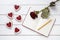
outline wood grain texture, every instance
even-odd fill
[[[30,7],[34,7],[38,6],[43,7],[49,5],[49,3],[52,1],[56,1],[54,0],[44,0],[46,1],[42,0],[32,0],[34,1],[30,0],[0,0],[0,10],[1,8],[0,13],[0,33],[1,31],[0,36],[0,40],[10,40],[8,39],[13,40],[60,40],[60,2],[58,2],[56,3],[56,7],[52,8],[50,8],[50,9],[52,13],[51,13],[56,19],[55,25],[54,26],[51,32],[49,37],[47,38],[32,31],[28,29],[23,27],[21,24],[21,23],[16,22],[15,18],[17,13],[18,16],[18,13],[20,15],[22,15],[23,18],[23,20],[26,14],[25,12],[28,10],[29,6]],[[12,28],[13,29],[7,29],[5,23],[9,21],[10,21],[7,16],[7,13],[12,11],[14,14],[14,19],[11,21],[15,22],[12,24],[14,24]],[[21,11],[23,13],[20,14],[20,11],[19,12],[16,13],[14,10],[13,6],[15,6],[13,5],[17,4],[21,5],[21,8],[23,6],[22,10],[23,9],[27,9],[27,10],[25,10]],[[21,33],[17,35],[15,35],[14,30],[15,27],[17,27],[21,28]],[[13,8],[13,9],[12,10],[12,8]],[[6,29],[6,30],[5,31],[5,29]]]

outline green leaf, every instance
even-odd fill
[[[51,7],[55,6],[55,2],[51,2],[50,4],[50,8]]]
[[[39,11],[35,11],[36,14],[39,14]]]
[[[60,1],[60,0],[56,0],[59,1]]]
[[[44,19],[48,18],[50,13],[48,12],[50,12],[48,8],[46,8],[42,10],[41,18],[42,17]]]

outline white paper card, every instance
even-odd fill
[[[47,19],[43,19],[41,16],[41,12],[38,14],[38,18],[34,19],[31,18],[30,13],[30,12],[34,11],[38,11],[39,10],[38,6],[37,8],[30,8],[30,9],[22,25],[25,26],[25,27],[30,29],[36,32],[44,35],[44,36],[48,36],[52,28],[55,21],[55,18],[52,16],[51,16]],[[42,25],[47,24],[45,23],[49,21],[47,20],[50,20],[51,18],[51,22],[50,22],[39,30],[36,28],[40,28]]]

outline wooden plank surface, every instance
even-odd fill
[[[37,0],[39,1],[35,0],[31,1],[33,0],[0,0],[0,10],[1,8],[0,13],[0,33],[1,31],[0,36],[0,40],[10,40],[8,39],[13,40],[60,40],[60,2],[58,2],[56,3],[56,7],[52,8],[50,8],[50,9],[52,13],[51,13],[56,19],[55,25],[54,26],[51,32],[49,37],[48,38],[34,32],[26,28],[25,29],[22,25],[21,26],[22,22],[18,23],[20,22],[16,22],[15,17],[18,15],[22,15],[22,19],[23,17],[22,21],[23,20],[29,8],[30,7],[34,7],[39,6],[43,8],[44,7],[48,5],[50,5],[48,4],[52,1],[56,1],[54,0],[49,0],[43,1],[45,0]],[[13,25],[12,29],[7,29],[5,24],[7,23],[5,22],[12,21],[8,19],[7,14],[9,12],[11,12],[11,10],[14,14],[14,19],[12,20],[14,25]],[[16,12],[15,13],[14,8],[13,6],[16,4],[19,4],[22,8],[23,10],[19,11],[20,12]],[[17,35],[15,35],[14,30],[15,27],[17,27],[21,28],[21,33]],[[23,6],[24,7],[22,7],[22,6]],[[13,8],[13,9],[12,10],[12,8]],[[24,10],[24,9],[25,9],[26,10]]]

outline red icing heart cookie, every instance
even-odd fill
[[[18,15],[16,18],[17,21],[21,21],[22,17],[21,19],[21,15]]]
[[[15,10],[18,11],[19,11],[20,7],[19,5],[14,5]]]
[[[12,24],[13,23],[10,22],[6,23],[6,26],[9,28],[13,27],[12,26]]]
[[[20,31],[16,26],[15,31],[16,33]]]
[[[13,13],[11,11],[9,14],[8,12],[8,16],[11,20],[13,17]]]

